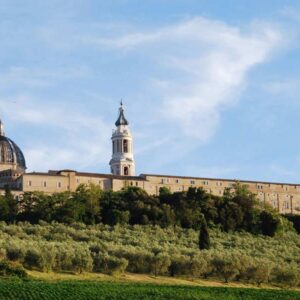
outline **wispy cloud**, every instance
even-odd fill
[[[247,30],[242,30],[237,27],[230,26],[222,22],[199,17],[175,25],[143,32],[139,30],[115,38],[91,37],[83,37],[82,41],[91,45],[118,49],[128,51],[143,53],[147,59],[156,64],[163,70],[167,71],[168,75],[162,75],[163,71],[153,77],[151,83],[156,90],[160,101],[155,102],[162,108],[158,110],[164,122],[176,122],[176,128],[183,130],[184,135],[195,137],[200,141],[207,141],[214,133],[219,123],[221,111],[231,104],[238,100],[238,96],[246,84],[246,76],[253,67],[270,59],[273,51],[279,47],[282,40],[282,33],[267,23],[251,24]]]
[[[51,132],[49,137],[31,138],[31,142],[25,145],[25,152],[30,169],[64,168],[62,167],[96,169],[94,164],[107,164],[111,150],[110,137],[113,119],[108,125],[106,113],[110,111],[115,112],[117,103],[110,100],[117,94],[128,93],[130,97],[129,104],[133,113],[129,118],[133,123],[137,156],[144,160],[144,167],[148,164],[158,169],[163,165],[177,162],[182,157],[186,162],[195,149],[212,138],[219,126],[222,112],[238,101],[241,93],[247,85],[247,76],[254,67],[271,59],[274,52],[282,47],[283,35],[273,24],[257,23],[245,25],[241,28],[208,18],[196,17],[161,27],[153,24],[144,29],[142,25],[127,24],[120,26],[94,22],[77,22],[72,19],[55,19],[40,26],[29,27],[28,32],[33,33],[33,41],[27,45],[27,53],[31,53],[34,47],[38,47],[37,60],[44,63],[20,64],[15,62],[0,72],[0,110],[6,120],[19,124],[27,128],[39,128],[46,127],[44,132]],[[4,39],[4,51],[0,51],[5,59],[10,50],[22,46],[25,42],[23,29],[16,34],[20,45],[16,45],[9,38]],[[74,92],[74,88],[88,90],[90,102],[94,103],[95,111],[82,109],[86,100]],[[71,97],[82,105],[79,107],[74,106]],[[219,168],[219,176],[224,171]],[[217,169],[212,172],[217,176]]]

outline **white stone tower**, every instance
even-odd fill
[[[113,175],[126,176],[135,176],[135,163],[133,153],[133,149],[132,136],[128,126],[129,124],[124,115],[124,108],[121,100],[119,111],[119,116],[115,124],[117,129],[113,131],[112,138],[112,159],[110,160],[111,172]]]

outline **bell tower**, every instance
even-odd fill
[[[124,108],[121,100],[119,111],[119,116],[115,124],[117,128],[113,131],[112,138],[112,158],[110,161],[111,172],[113,175],[124,176],[135,176],[135,163],[133,153],[133,149],[132,136],[128,126],[129,124],[125,117],[124,112]]]

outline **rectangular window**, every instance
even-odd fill
[[[195,181],[193,180],[190,181],[191,184],[195,184]]]
[[[61,186],[61,182],[58,182],[57,185],[58,188],[61,188],[62,184]]]
[[[47,187],[47,182],[45,180],[43,183],[44,188],[45,187]]]
[[[28,181],[28,186],[32,186],[32,181]]]

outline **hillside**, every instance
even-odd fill
[[[57,223],[48,224],[44,222],[34,225],[27,223],[20,223],[16,225],[8,225],[2,221],[0,225],[0,246],[2,258],[11,261],[15,264],[21,263],[25,268],[47,272],[51,271],[76,273],[91,272],[119,275],[125,272],[181,277],[194,278],[205,278],[222,281],[228,281],[251,282],[257,284],[268,282],[278,286],[293,286],[297,285],[298,268],[300,260],[299,237],[295,232],[285,233],[277,237],[255,236],[247,232],[225,233],[218,230],[210,230],[211,244],[211,249],[199,251],[198,246],[198,232],[192,229],[183,229],[179,227],[170,227],[163,229],[158,226],[128,225],[109,226],[100,224],[96,225],[88,225],[77,223],[69,226]]]

